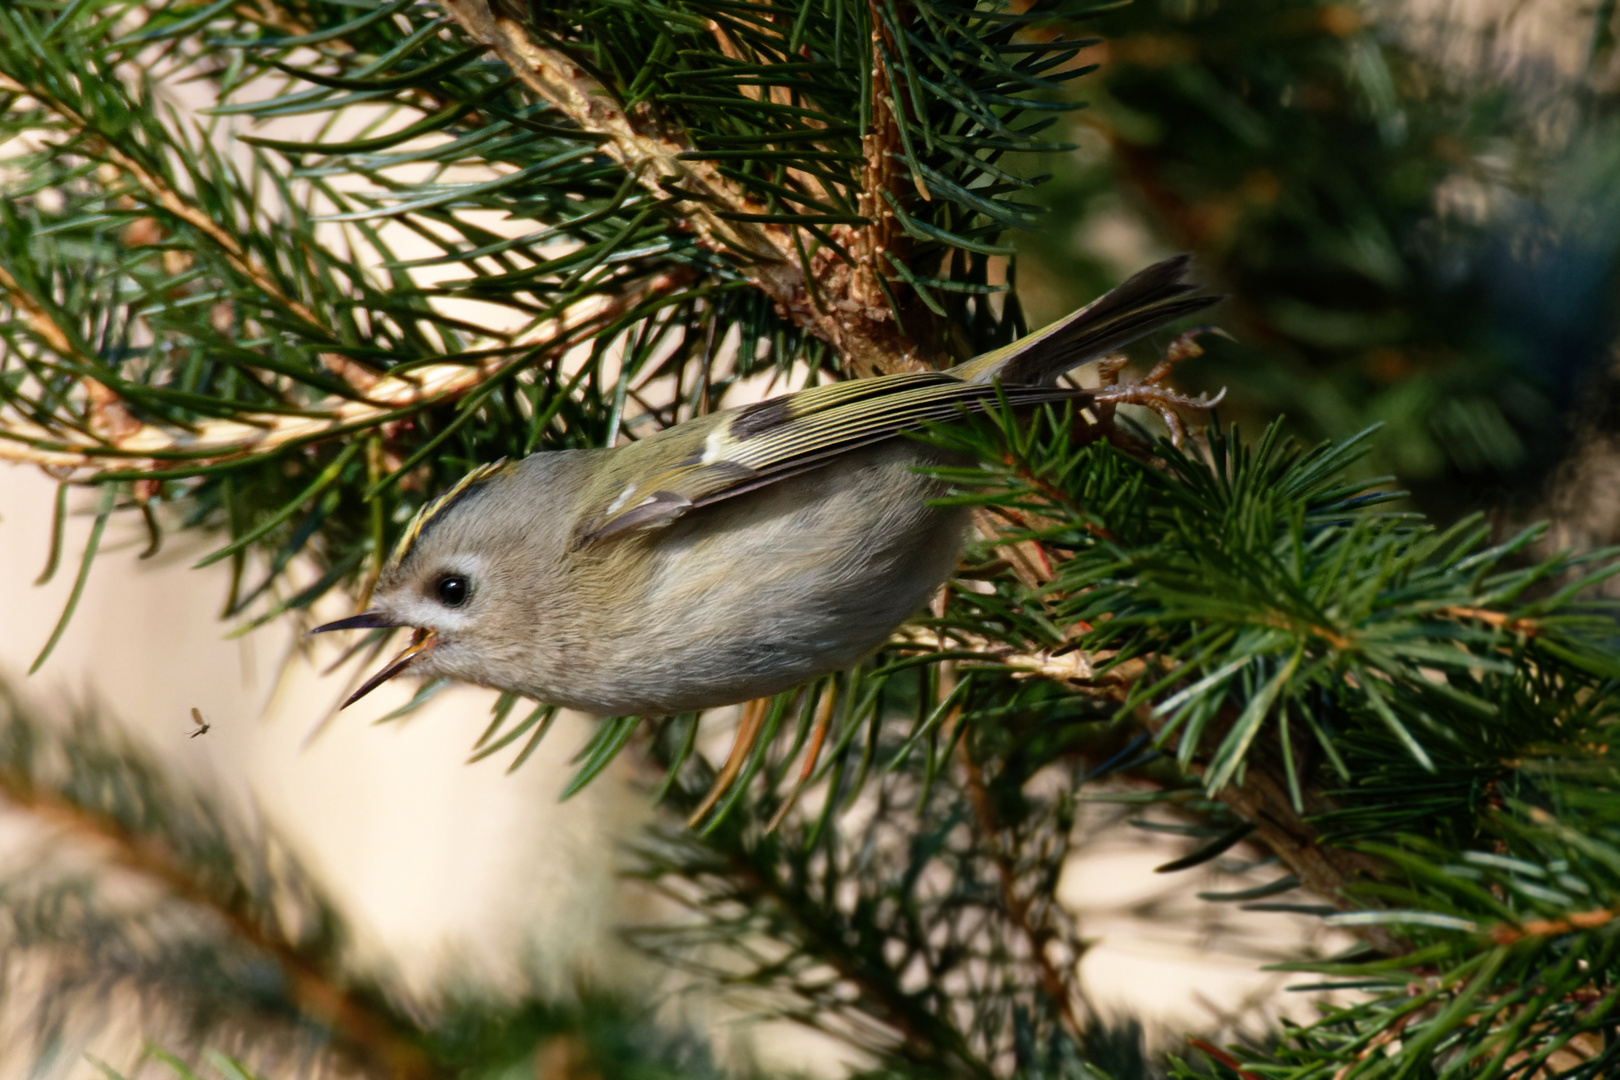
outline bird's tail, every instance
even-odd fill
[[[1208,294],[1194,295],[1200,287],[1185,280],[1191,256],[1183,254],[1148,267],[1085,307],[1006,346],[957,365],[949,372],[967,382],[987,382],[997,378],[1009,385],[1049,383],[1068,370],[1121,347],[1165,325],[1218,302],[1222,297]]]

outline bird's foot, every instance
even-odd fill
[[[1178,410],[1190,409],[1203,410],[1212,408],[1225,398],[1225,388],[1212,398],[1204,395],[1194,398],[1172,389],[1167,383],[1176,365],[1184,360],[1201,355],[1204,351],[1197,339],[1208,332],[1230,337],[1216,326],[1201,326],[1181,334],[1169,346],[1163,357],[1141,381],[1121,385],[1116,380],[1127,361],[1122,357],[1107,357],[1099,365],[1100,387],[1096,390],[1093,405],[1105,419],[1111,419],[1114,408],[1122,403],[1150,408],[1161,417],[1169,431],[1172,444],[1179,447],[1187,435]]]

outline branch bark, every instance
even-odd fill
[[[441,5],[472,39],[489,47],[531,91],[573,120],[584,133],[603,137],[602,152],[626,169],[650,194],[681,203],[683,213],[699,240],[712,250],[732,252],[750,282],[773,300],[781,314],[838,349],[853,372],[871,374],[927,369],[934,365],[895,328],[886,301],[854,286],[861,273],[843,274],[843,289],[834,287],[833,262],[828,259],[829,282],[815,284],[823,303],[818,306],[797,253],[793,228],[735,219],[758,212],[740,186],[721,175],[710,163],[685,156],[695,149],[683,134],[663,129],[647,111],[626,112],[607,89],[561,51],[536,42],[516,20],[497,14],[486,0],[439,0]],[[865,214],[882,213],[876,199],[862,201]]]
[[[1376,876],[1380,868],[1375,860],[1356,852],[1324,844],[1307,819],[1334,808],[1332,802],[1318,790],[1302,784],[1303,814],[1295,810],[1287,786],[1280,748],[1270,738],[1257,738],[1247,755],[1242,782],[1229,784],[1215,795],[1256,828],[1256,834],[1277,856],[1306,889],[1345,911],[1361,910],[1363,906],[1352,899],[1351,887]],[[1408,943],[1386,926],[1352,926],[1348,928],[1381,953],[1393,956],[1409,951]],[[1212,744],[1219,741],[1218,734],[1207,737]]]

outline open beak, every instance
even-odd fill
[[[432,648],[437,643],[437,631],[427,628],[417,628],[414,632],[411,644],[369,679],[344,702],[341,708],[346,708],[362,698],[381,685],[405,670],[418,658]]]
[[[396,627],[400,624],[382,611],[372,610],[322,625],[308,632],[314,634],[340,630],[386,628]]]

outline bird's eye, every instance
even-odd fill
[[[470,593],[467,579],[463,575],[449,574],[439,578],[435,586],[436,596],[445,606],[455,608],[465,603]]]

